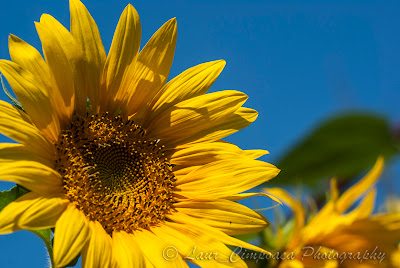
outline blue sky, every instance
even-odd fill
[[[268,149],[271,154],[263,159],[272,163],[312,127],[336,113],[352,110],[371,111],[384,115],[395,125],[400,125],[400,111],[398,107],[400,98],[400,65],[399,4],[395,1],[174,1],[167,3],[163,1],[132,1],[141,18],[143,45],[164,22],[173,17],[178,19],[178,40],[170,78],[190,67],[209,60],[226,59],[227,66],[211,90],[237,89],[244,92],[250,97],[245,106],[259,110],[259,117],[254,124],[227,139],[245,149],[262,148]],[[33,23],[39,20],[42,13],[51,14],[69,29],[69,13],[67,0],[50,1],[39,0],[35,1],[9,1],[2,4],[0,20],[0,58],[9,59],[7,40],[11,32],[37,48],[42,48]],[[24,231],[0,237],[0,267],[46,267],[45,247],[33,234]],[[88,1],[83,1],[98,24],[106,50],[109,48],[118,19],[128,1]],[[398,158],[386,172],[382,188],[390,186],[400,176],[400,162]],[[0,183],[0,190],[10,188],[12,184]],[[6,96],[0,92],[0,98],[5,100]],[[386,189],[380,191],[386,193]]]

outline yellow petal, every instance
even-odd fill
[[[88,96],[94,113],[98,113],[100,104],[100,92],[101,76],[106,58],[106,54],[104,48],[97,25],[88,11],[81,1],[77,0],[70,0],[71,26],[71,33],[83,53],[84,63],[84,82],[87,89]]]
[[[245,263],[215,237],[212,236],[206,233],[202,233],[203,230],[199,230],[186,225],[166,222],[166,224],[157,228],[153,228],[152,232],[159,237],[169,245],[162,252],[164,258],[171,260],[182,258],[201,267],[247,267]]]
[[[222,71],[226,63],[222,59],[217,61],[204,63],[191,68],[185,71],[173,79],[164,86],[154,98],[150,105],[151,113],[148,122],[150,122],[161,114],[167,109],[180,102],[206,93],[211,86]]]
[[[119,268],[145,267],[145,258],[139,246],[136,241],[131,234],[128,234],[122,231],[123,232],[114,232],[112,238],[113,257]]]
[[[33,192],[29,192],[6,206],[0,213],[0,233],[4,234],[23,229],[34,230],[49,228],[55,227],[56,222],[67,206],[69,202],[68,200],[59,196],[50,195],[46,196]]]
[[[162,140],[172,146],[171,144],[181,144],[186,142],[194,135],[213,128],[215,126],[225,121],[227,116],[236,112],[243,103],[247,100],[247,96],[241,92],[230,90],[217,92],[196,97],[179,103],[167,110],[156,119],[152,123],[148,128],[149,134]]]
[[[324,244],[329,247],[335,248],[339,252],[364,252],[371,253],[372,251],[384,253],[385,257],[381,265],[385,267],[384,263],[386,263],[387,267],[398,267],[392,262],[391,264],[390,260],[393,255],[398,249],[397,245],[400,238],[400,214],[384,214],[369,218],[358,220],[353,223],[349,226],[337,232],[334,232],[324,240]],[[369,258],[364,261],[370,265],[365,267],[379,267],[379,258]],[[342,264],[351,267],[350,263],[346,262]]]
[[[178,212],[167,215],[167,217],[174,222],[170,224],[178,224],[175,226],[184,227],[190,229],[199,234],[203,234],[204,237],[208,239],[207,237],[211,237],[218,240],[223,243],[228,245],[235,246],[252,250],[257,251],[261,253],[271,254],[263,249],[230,236],[219,230],[215,228],[198,221],[197,218],[191,217],[185,214]]]
[[[284,190],[280,188],[268,188],[263,190],[278,198],[292,210],[294,214],[295,224],[292,230],[292,233],[287,248],[292,249],[300,243],[302,227],[303,229],[305,222],[305,214],[304,209],[300,202],[294,199],[289,193]]]
[[[111,247],[112,240],[109,234],[106,233],[104,229],[99,222],[89,221],[90,234],[90,238],[89,240],[83,249],[82,256],[82,268],[94,268],[109,267],[111,262],[112,254],[112,245]]]
[[[357,200],[358,200],[361,195],[374,185],[373,184],[377,181],[381,174],[383,170],[384,165],[384,161],[383,157],[379,157],[376,162],[374,166],[368,174],[362,179],[357,183],[351,187],[345,192],[341,196],[336,203],[336,208],[338,212],[344,212]]]
[[[178,211],[195,218],[199,221],[205,224],[218,229],[229,235],[235,235],[244,234],[261,231],[266,228],[269,224],[266,218],[249,208],[238,203],[220,199],[222,200],[208,202],[198,201],[185,201],[177,203],[175,207]]]
[[[203,165],[213,161],[237,157],[242,155],[244,151],[235,145],[230,143],[221,141],[205,143],[197,143],[189,145],[189,146],[185,144],[174,149],[174,152],[171,153],[171,164],[175,165],[179,165],[183,168],[187,166],[192,166]]]
[[[62,184],[61,176],[55,171],[49,167],[37,162],[33,161],[27,161],[22,160],[8,163],[1,165],[0,174],[1,180],[6,181],[14,182],[21,185],[26,188],[34,192],[44,194],[61,193],[63,189]]]
[[[0,143],[0,170],[3,163],[4,164],[22,160],[33,161],[38,162],[50,167],[54,166],[54,160],[51,156],[45,157],[39,155],[30,148],[26,146],[21,144],[9,143]]]
[[[64,127],[71,117],[74,110],[76,110],[81,114],[86,114],[86,94],[84,85],[83,60],[82,52],[79,48],[74,38],[69,31],[50,15],[45,14],[41,16],[40,23],[36,23],[36,28],[42,43],[44,56],[52,75],[53,93],[55,102],[54,107],[58,109],[59,117]]]
[[[50,122],[48,118],[53,118],[54,130],[49,124],[48,129],[49,128],[47,135],[50,138],[58,137],[57,134],[60,130],[56,111],[53,105],[54,102],[52,93],[49,69],[42,56],[35,48],[14,35],[10,35],[9,40],[9,47],[11,59],[23,69],[32,74],[32,79],[34,79],[34,84],[38,86],[41,91],[36,93],[45,96],[49,99],[39,98],[42,100],[40,104],[34,103],[36,108],[40,107],[40,110],[44,110],[51,109],[50,114],[44,116],[43,118]],[[21,96],[14,90],[17,96],[20,100],[25,110],[31,115],[37,111],[29,111],[35,109],[28,108],[28,104],[24,104],[22,100],[23,96]],[[33,99],[38,99],[38,97],[34,97]]]
[[[258,158],[267,154],[269,154],[270,153],[266,150],[245,150],[243,151],[243,155],[244,155],[252,159],[258,159]]]
[[[32,125],[29,117],[23,112],[18,110],[11,105],[3,101],[0,101],[0,132],[6,136],[27,146],[30,147],[40,155],[43,156],[54,156],[54,147],[50,143],[36,127]]]
[[[41,54],[35,48],[14,35],[10,35],[9,40],[9,46],[10,56],[13,62],[17,63],[20,66],[31,73],[36,81],[36,84],[40,84],[43,90],[46,90],[48,95],[50,91],[50,76],[49,69]]]
[[[268,197],[269,198],[273,200],[281,205],[282,205],[282,202],[280,200],[273,196],[265,193],[243,193],[241,194],[237,194],[227,197],[226,199],[234,201],[237,201],[249,198],[256,196]]]
[[[187,263],[181,258],[169,259],[165,257],[164,251],[169,245],[168,243],[157,236],[151,232],[146,230],[142,230],[134,232],[134,237],[137,243],[143,252],[155,268],[156,267],[188,267]]]
[[[54,262],[56,267],[63,267],[67,265],[80,253],[86,242],[90,238],[90,234],[89,223],[84,214],[80,211],[73,205],[70,205],[66,210],[61,216],[57,222],[55,226],[54,243],[53,250],[54,258]]]
[[[256,120],[258,114],[255,110],[243,107],[240,107],[235,113],[228,115],[222,119],[219,123],[214,126],[203,131],[195,134],[191,137],[187,139],[187,142],[209,142],[221,139],[226,137],[246,127]]]
[[[166,154],[170,159],[170,163],[174,165],[173,171],[177,179],[205,165],[215,161],[241,158],[246,159],[254,159],[266,153],[268,151],[260,150],[242,150],[235,145],[222,141],[217,141],[215,142],[209,142],[189,144],[184,144],[175,148]]]
[[[339,190],[337,186],[337,180],[338,179],[335,178],[331,179],[330,184],[331,189],[330,194],[331,196],[330,197],[333,202],[336,203],[339,196]]]
[[[0,71],[4,74],[17,97],[21,103],[24,109],[30,117],[33,123],[52,141],[56,141],[60,133],[60,128],[58,118],[53,107],[46,89],[42,87],[42,84],[38,83],[32,73],[22,68],[17,64],[13,62],[4,60],[0,60]]]
[[[127,114],[130,115],[136,112],[150,101],[155,96],[162,86],[166,83],[173,59],[175,49],[177,34],[177,28],[176,19],[174,18],[165,23],[151,38],[139,54],[132,73],[132,79],[128,88],[121,87],[119,93],[122,97],[126,95],[128,106]]]
[[[357,207],[348,213],[343,215],[335,209],[335,204],[331,202],[327,204],[312,218],[304,229],[303,234],[303,240],[312,243],[319,243],[325,239],[326,237],[335,232],[339,232],[345,228],[351,225],[356,221],[362,219],[367,218],[373,210],[376,192],[376,190],[373,190],[366,195]]]
[[[228,161],[223,160],[211,163],[200,168],[177,180],[177,186],[180,191],[179,194],[188,198],[198,199],[221,198],[239,193],[245,191],[273,178],[279,173],[279,170],[273,165],[257,160],[245,160],[241,159],[233,160],[231,159]]]
[[[102,109],[105,111],[112,109],[117,110],[119,104],[114,104],[114,99],[120,87],[128,87],[132,77],[129,77],[130,70],[127,68],[134,68],[137,55],[139,50],[141,38],[141,27],[138,13],[130,3],[123,12],[118,23],[107,59],[106,60],[102,77],[103,96],[101,96]]]

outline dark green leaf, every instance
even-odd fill
[[[398,146],[391,129],[389,125],[385,119],[375,115],[358,113],[360,114],[347,114],[325,122],[321,124],[318,128],[314,130],[278,162],[277,166],[282,170],[278,177],[268,183],[283,184],[291,184],[301,182],[313,186],[317,180],[335,176],[343,180],[352,178],[372,167],[378,156],[381,155],[387,158],[398,152]]]
[[[28,192],[30,192],[29,191],[21,186],[17,185],[15,186],[9,190],[0,192],[0,211],[4,209],[7,205]]]

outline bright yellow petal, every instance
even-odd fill
[[[28,147],[24,145],[20,144],[10,143],[0,143],[0,169],[3,164],[9,163],[22,160],[33,161],[38,162],[47,166],[52,167],[54,164],[54,159],[49,155],[48,157],[44,157],[38,154]]]
[[[86,114],[86,94],[84,85],[83,60],[82,52],[79,48],[74,38],[69,31],[50,15],[45,14],[41,16],[40,23],[36,23],[36,28],[42,43],[44,56],[52,75],[53,92],[54,100],[54,107],[58,109],[59,117],[64,127],[71,117],[74,110],[76,110],[81,114]]]
[[[33,123],[52,141],[56,141],[60,133],[60,128],[57,116],[50,101],[50,99],[47,90],[40,84],[38,84],[32,73],[22,68],[17,64],[13,62],[4,60],[0,60],[0,71],[4,74],[17,97],[24,109],[30,117]]]
[[[354,185],[341,195],[341,197],[337,200],[336,204],[336,208],[338,212],[345,212],[355,201],[359,199],[360,196],[373,186],[373,184],[377,181],[381,174],[383,170],[384,165],[384,161],[383,157],[379,157],[376,162],[374,166],[368,174],[362,179]]]
[[[222,139],[248,126],[255,121],[258,115],[257,111],[244,107],[240,107],[235,113],[228,115],[222,119],[219,123],[214,126],[203,131],[195,134],[191,137],[188,138],[186,142],[209,142],[217,140]]]
[[[261,253],[270,254],[263,249],[230,236],[219,230],[215,228],[205,224],[197,220],[197,218],[191,217],[183,213],[177,212],[176,213],[172,213],[167,217],[174,222],[179,224],[177,226],[188,228],[193,230],[193,231],[203,235],[204,237],[208,236],[218,240],[223,243],[228,245],[235,246],[252,250],[257,251]]]
[[[78,0],[70,0],[71,26],[71,33],[83,53],[84,61],[84,74],[85,72],[84,80],[90,102],[94,113],[98,113],[100,104],[100,92],[101,76],[106,58],[106,54],[97,25],[84,5]]]
[[[206,143],[198,143],[189,145],[183,144],[182,146],[175,148],[174,152],[171,153],[171,164],[180,166],[183,168],[187,166],[194,166],[203,165],[213,161],[237,157],[242,155],[244,151],[235,145],[230,143],[221,141]]]
[[[292,249],[300,243],[302,227],[303,229],[305,222],[305,214],[304,209],[300,202],[294,199],[289,193],[284,190],[280,188],[268,188],[263,190],[278,198],[292,210],[294,214],[295,224],[292,230],[292,233],[288,243],[287,248]]]
[[[32,125],[30,119],[24,112],[20,111],[4,101],[0,101],[0,133],[31,148],[41,156],[54,156],[54,147],[50,143],[36,127]]]
[[[132,78],[124,74],[129,74],[130,72],[129,68],[134,68],[137,55],[139,50],[141,38],[141,27],[138,13],[130,3],[123,12],[118,23],[107,59],[104,67],[104,71],[102,75],[102,85],[104,94],[101,98],[101,109],[105,111],[112,111],[111,109],[117,110],[120,103],[114,104],[114,99],[120,87],[128,87]]]
[[[258,149],[259,150],[245,150],[244,149],[243,154],[246,156],[252,159],[258,159],[258,158],[267,154],[269,154],[270,153],[266,150],[262,150]]]
[[[141,251],[139,246],[136,241],[131,234],[128,234],[124,232],[114,232],[112,237],[112,241],[113,257],[119,268],[129,268],[136,267],[140,268],[145,267],[145,258],[142,251]]]
[[[231,237],[211,227],[201,224],[195,225],[189,224],[184,220],[178,223],[168,222],[163,226],[161,228],[152,230],[158,236],[164,238],[171,246],[176,247],[177,252],[185,259],[202,267],[247,267],[243,260],[237,255],[234,253],[243,250],[242,246],[247,244],[251,248],[261,250],[240,240]],[[175,220],[184,218],[180,216],[190,217],[180,213],[174,213]],[[233,253],[225,244],[236,246],[240,246]]]
[[[151,232],[146,230],[140,230],[142,231],[137,231],[133,234],[136,241],[142,251],[150,261],[154,267],[188,267],[187,263],[179,257],[174,259],[169,260],[163,253],[168,246],[171,246],[167,242],[163,240]]]
[[[148,128],[149,134],[162,140],[171,146],[174,144],[181,144],[186,142],[194,135],[212,128],[225,120],[227,116],[237,111],[243,103],[247,100],[247,96],[241,92],[230,90],[217,92],[196,97],[179,103],[167,110],[156,119],[152,123]]]
[[[174,165],[173,170],[175,177],[178,179],[199,168],[205,165],[215,161],[233,159],[255,159],[262,155],[266,154],[267,151],[261,150],[242,150],[235,145],[222,141],[218,141],[214,142],[209,142],[189,144],[184,144],[175,148],[166,154],[170,159],[170,163]]]
[[[206,233],[200,233],[204,230],[198,230],[186,225],[166,222],[166,224],[157,228],[153,228],[152,231],[154,233],[169,245],[163,252],[165,258],[172,260],[176,258],[183,258],[186,260],[202,267],[247,267],[243,260],[238,257],[215,237]]]
[[[251,233],[260,231],[266,228],[269,224],[266,218],[249,208],[238,203],[226,200],[220,200],[216,201],[207,202],[201,201],[185,201],[177,203],[175,207],[178,211],[195,218],[199,221],[205,224],[218,229],[229,235],[235,235]]]
[[[54,262],[56,267],[63,267],[67,265],[80,253],[86,242],[90,238],[90,234],[89,223],[84,214],[80,211],[73,205],[70,205],[58,220],[55,226],[54,243],[53,250],[54,258]]]
[[[41,54],[35,48],[14,35],[10,35],[9,40],[9,48],[11,60],[16,63],[24,69],[30,72],[33,76],[36,82],[36,84],[40,84],[42,87],[42,89],[47,91],[48,95],[50,91],[50,76],[49,69]]]
[[[237,194],[227,197],[226,199],[234,201],[237,201],[249,198],[256,196],[260,196],[269,198],[278,203],[281,205],[283,205],[281,201],[275,197],[271,195],[264,193],[243,193],[241,194]]]
[[[55,171],[49,167],[37,162],[33,161],[27,161],[22,160],[8,163],[1,165],[0,174],[1,180],[6,181],[14,182],[21,185],[26,188],[34,192],[44,194],[61,193],[63,189],[62,184],[61,176]]]
[[[161,114],[163,114],[166,109],[180,102],[206,93],[222,71],[226,63],[222,60],[204,63],[191,68],[185,71],[173,79],[164,86],[154,98],[150,105],[151,113],[148,120],[150,122]]]
[[[32,192],[29,192],[6,206],[0,213],[0,233],[2,234],[9,233],[23,229],[34,230],[49,228],[55,227],[56,222],[68,205],[69,201],[61,196],[44,196],[40,194]]]
[[[133,70],[131,83],[128,88],[121,87],[120,90],[121,97],[127,96],[128,109],[127,114],[130,115],[136,112],[150,101],[157,93],[166,82],[168,77],[174,56],[177,34],[177,28],[176,19],[171,19],[162,26],[151,38],[139,54]]]
[[[46,106],[44,110],[51,109],[51,115],[44,115],[44,118],[51,117],[56,117],[55,110],[53,104],[54,101],[51,93],[52,91],[50,87],[50,76],[49,69],[41,54],[32,46],[25,42],[21,39],[13,35],[10,35],[9,40],[9,46],[10,56],[13,62],[14,62],[20,66],[25,70],[32,74],[32,78],[36,82],[33,84],[38,85],[42,93],[39,94],[46,95],[48,99],[43,101],[40,105],[36,104],[36,108],[41,107],[42,105]],[[59,132],[58,117],[53,119],[55,125],[52,136],[57,137],[57,133]],[[25,106],[28,106],[23,104],[25,110],[32,116],[32,112],[29,112]],[[17,96],[22,103],[22,98],[15,92]],[[47,135],[50,137],[52,135]],[[37,97],[33,98],[36,99]]]
[[[112,255],[112,240],[110,235],[106,233],[104,229],[99,222],[89,221],[90,234],[90,238],[89,240],[83,249],[82,256],[82,268],[95,268],[110,267]]]
[[[179,194],[188,198],[199,199],[221,198],[239,193],[245,191],[273,178],[279,173],[279,170],[273,165],[257,160],[245,160],[241,159],[233,160],[231,159],[228,161],[223,160],[211,163],[200,168],[177,180],[177,186],[180,191]]]

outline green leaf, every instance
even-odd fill
[[[283,171],[274,179],[267,184],[291,184],[300,182],[313,186],[321,179],[337,176],[342,181],[353,178],[371,167],[374,163],[379,155],[389,158],[398,152],[398,144],[387,121],[383,118],[372,114],[367,114],[360,113],[356,114],[346,114],[324,122],[314,130],[297,145],[278,161],[277,166]]]
[[[29,190],[28,190],[23,187],[19,185],[15,186],[9,190],[0,192],[0,211],[1,211],[9,204],[14,201],[18,198],[29,192]],[[51,229],[44,229],[40,230],[29,230],[32,232],[37,235],[42,239],[46,246],[51,260],[52,265],[53,263],[52,245],[51,238],[51,233],[52,233]]]
[[[3,191],[0,192],[0,211],[2,211],[7,205],[15,200],[21,196],[29,192],[30,191],[26,189],[19,185],[17,185],[15,186],[9,190]]]
[[[24,112],[25,112],[21,104],[17,99],[13,97],[6,87],[3,80],[3,76],[4,75],[0,74],[0,78],[3,90],[10,100],[15,107]]]

